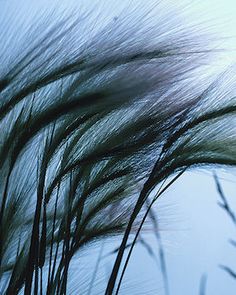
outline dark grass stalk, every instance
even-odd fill
[[[31,234],[31,239],[29,252],[29,256],[27,264],[27,272],[25,280],[25,295],[31,294],[31,289],[33,274],[35,270],[35,279],[34,290],[35,295],[39,294],[38,293],[38,271],[40,267],[42,268],[45,260],[46,244],[46,232],[47,228],[46,219],[46,204],[47,203],[43,202],[44,196],[44,185],[46,174],[47,166],[47,162],[43,161],[40,168],[40,172],[37,190],[37,198],[33,226]],[[41,211],[43,211],[43,219],[42,232],[41,241],[39,236]],[[49,146],[52,139],[53,131],[49,141]]]
[[[60,293],[61,295],[66,294],[67,278],[68,277],[69,263],[68,254],[70,250],[71,231],[72,213],[71,215],[72,203],[72,199],[73,195],[72,186],[73,175],[71,172],[70,181],[70,190],[68,196],[68,202],[66,226],[65,237],[64,244],[65,242],[65,264],[64,271],[62,277],[63,277],[62,282],[61,292]]]
[[[236,241],[231,239],[229,241],[232,246],[236,247]]]
[[[138,240],[137,238],[137,240],[136,244],[139,243],[140,243],[142,247],[143,246],[150,256],[154,259],[156,259],[155,253],[154,252],[152,248],[147,242],[144,238],[143,239],[140,233]],[[119,250],[119,247],[116,248],[112,251],[102,257],[103,258],[107,257],[107,256],[116,254]],[[132,242],[128,243],[127,242],[126,249],[127,249],[131,247],[132,246]]]
[[[105,292],[106,294],[107,295],[112,295],[112,293],[114,289],[116,280],[120,266],[124,253],[128,239],[129,236],[134,222],[137,216],[140,211],[145,200],[153,185],[153,183],[152,185],[153,180],[152,178],[157,164],[156,164],[148,180],[145,184],[141,192],[130,218],[121,243],[119,251],[117,255],[109,281]]]
[[[3,242],[3,230],[4,230],[2,226],[3,219],[5,207],[6,207],[7,195],[8,188],[10,179],[11,173],[12,170],[10,169],[7,176],[5,186],[4,184],[4,189],[2,199],[0,213],[0,267],[1,265],[2,258]]]
[[[57,241],[55,253],[53,263],[53,267],[52,265],[53,253],[53,249],[55,234],[55,229],[57,217],[58,206],[59,198],[59,194],[61,186],[61,182],[58,183],[55,202],[53,217],[52,233],[50,243],[49,265],[48,277],[47,288],[47,295],[50,295],[51,291],[51,286],[54,276],[56,265],[57,257],[59,249],[59,240]],[[46,201],[46,196],[45,198],[45,203]]]
[[[55,226],[57,213],[58,201],[59,196],[60,184],[57,189],[55,204],[54,210],[53,221],[52,231],[50,245],[49,263],[48,277],[47,286],[47,295],[51,294],[50,293],[51,275],[53,276],[53,274],[51,274],[52,268],[52,260],[53,252],[54,238]],[[56,257],[55,256],[54,261],[56,261]]]
[[[235,280],[236,280],[236,272],[229,267],[224,265],[219,265],[219,267],[225,271],[227,273]]]
[[[70,253],[72,249],[73,243],[73,239],[71,243],[70,244],[71,234],[71,226],[72,218],[71,220],[72,212],[72,197],[74,196],[77,186],[82,175],[82,170],[80,170],[74,178],[72,173],[71,172],[70,182],[69,201],[68,206],[66,211],[67,213],[67,219],[65,222],[66,230],[64,234],[63,232],[64,237],[63,244],[63,248],[61,258],[61,264],[63,260],[64,261],[63,263],[64,267],[63,269],[59,267],[57,273],[56,277],[58,282],[57,289],[57,293],[59,294],[63,294],[66,292],[67,280],[70,258]],[[55,270],[55,262],[57,259],[55,255],[53,268],[50,282],[48,290],[49,294],[53,284],[55,285],[55,281],[54,284],[53,281]],[[56,256],[58,251],[59,245],[59,240],[58,242],[56,252]],[[63,219],[62,222],[61,226],[62,232],[64,227],[63,224]]]
[[[103,241],[99,251],[95,266],[93,271],[91,280],[89,284],[89,288],[87,294],[87,295],[91,295],[91,294],[94,284],[96,277],[96,276],[98,272],[99,265],[102,259],[102,255],[104,250],[105,242]]]
[[[51,276],[50,283],[48,286],[47,291],[47,295],[52,294],[49,292],[53,291],[51,290],[54,283],[54,278],[56,270],[56,264],[59,250],[60,244],[59,240],[58,239],[56,246],[56,250],[55,252],[53,264]]]
[[[150,256],[150,257],[156,261],[156,257],[154,252],[151,246],[141,235],[140,233],[139,238],[136,243],[138,243],[139,242],[146,250]]]
[[[178,174],[162,189],[163,184],[164,186],[165,181],[163,182],[156,195],[153,199],[148,207],[137,231],[134,239],[131,246],[126,259],[117,287],[116,293],[114,294],[118,294],[119,290],[121,286],[122,280],[124,276],[126,268],[127,268],[128,264],[130,258],[136,242],[144,223],[153,205],[159,197],[161,195],[168,189],[170,185],[171,185],[184,173],[186,169],[185,169]],[[163,260],[163,257],[162,258]]]
[[[38,258],[39,244],[39,227],[40,219],[41,209],[43,198],[41,194],[38,194],[34,218],[33,226],[32,230],[30,246],[29,255],[27,266],[27,272],[25,280],[25,289],[24,291],[25,295],[31,295],[31,291],[32,283],[34,268],[37,267],[38,261],[37,263]],[[36,278],[37,280],[37,275]]]
[[[213,175],[215,182],[218,194],[219,194],[221,200],[222,201],[218,203],[221,208],[225,211],[227,215],[233,223],[235,227],[236,225],[236,217],[228,202],[226,197],[224,193],[218,177],[216,173],[213,174]],[[236,280],[236,272],[229,267],[225,265],[219,265],[219,267],[225,271],[227,273],[234,279]],[[235,247],[234,241],[230,240],[231,244],[233,244]]]
[[[149,214],[153,224],[154,228],[154,234],[156,238],[159,248],[159,256],[161,268],[161,272],[163,277],[164,286],[166,295],[169,295],[169,290],[168,275],[166,263],[164,248],[163,246],[160,232],[157,219],[155,215],[155,211],[154,213],[152,208],[151,207]],[[149,205],[147,202],[147,206],[149,207]]]
[[[219,179],[216,173],[213,174],[213,175],[215,182],[217,190],[218,193],[221,199],[221,202],[218,203],[221,208],[226,212],[235,226],[236,226],[236,217],[228,202],[226,197],[224,193],[221,185],[219,181]]]
[[[43,295],[43,269],[41,266],[40,271],[40,295]]]
[[[206,294],[207,282],[207,275],[205,274],[204,273],[201,277],[199,289],[199,295],[206,295],[207,293]]]

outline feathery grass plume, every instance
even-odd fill
[[[7,33],[1,40],[0,99],[0,206],[0,266],[1,294],[15,294],[22,292],[26,294],[67,294],[69,266],[76,253],[93,242],[108,236],[125,234],[105,293],[112,295],[128,238],[132,230],[137,229],[138,216],[149,194],[163,179],[192,166],[204,164],[218,164],[235,165],[234,131],[228,120],[233,117],[236,110],[235,100],[227,93],[220,93],[215,83],[199,85],[202,79],[194,80],[193,71],[202,64],[209,50],[200,46],[197,34],[181,27],[161,15],[157,25],[143,26],[149,19],[149,14],[145,13],[141,23],[133,10],[117,17],[95,31],[90,32],[94,19],[89,15],[62,17],[55,20],[55,15],[44,15],[16,38],[19,23],[7,23]],[[12,50],[5,50],[5,44],[11,44]],[[84,30],[91,33],[86,37]],[[144,189],[139,189],[141,183]]]

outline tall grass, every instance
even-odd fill
[[[95,241],[114,235],[123,236],[105,293],[117,295],[120,285],[117,280],[130,233],[137,234],[130,249],[131,253],[139,232],[152,206],[144,208],[149,195],[165,180],[164,186],[154,198],[151,204],[187,169],[202,165],[236,165],[235,142],[235,131],[230,120],[234,119],[236,108],[235,97],[220,87],[222,77],[211,83],[200,77],[200,67],[205,64],[211,51],[194,29],[177,26],[167,15],[166,19],[161,15],[155,26],[149,22],[149,14],[145,13],[141,23],[136,10],[125,12],[86,37],[83,30],[90,32],[93,21],[89,14],[55,18],[52,14],[46,15],[26,29],[19,40],[16,33],[20,28],[19,22],[9,19],[2,30],[1,49],[0,106],[0,191],[1,195],[0,222],[0,266],[1,294],[66,294],[68,287],[68,275],[70,264],[77,253]],[[6,50],[6,44],[15,44],[11,50]],[[145,19],[149,26],[144,26]],[[163,261],[162,267],[165,274]]]

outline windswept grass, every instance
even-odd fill
[[[82,16],[52,19],[52,15],[43,15],[42,20],[32,25],[14,51],[1,51],[0,90],[0,191],[1,195],[0,222],[0,277],[2,294],[67,294],[69,266],[76,253],[96,241],[109,236],[119,235],[123,236],[105,294],[117,294],[131,253],[143,224],[157,198],[187,169],[202,165],[236,165],[235,140],[235,131],[230,120],[235,120],[236,106],[235,96],[220,87],[222,77],[211,83],[196,76],[201,65],[205,63],[210,52],[204,41],[201,46],[198,35],[194,30],[178,26],[168,18],[161,17],[156,26],[141,26],[128,10],[125,18],[119,17],[86,38],[81,30],[86,26],[88,31],[93,20]],[[119,281],[118,276],[130,233],[134,233],[135,237]],[[146,210],[143,206],[157,185],[168,180]],[[17,31],[9,20],[7,31],[12,32],[1,43],[14,42]],[[167,284],[165,265],[162,252],[162,270]],[[149,18],[147,13],[144,18],[147,22]]]

